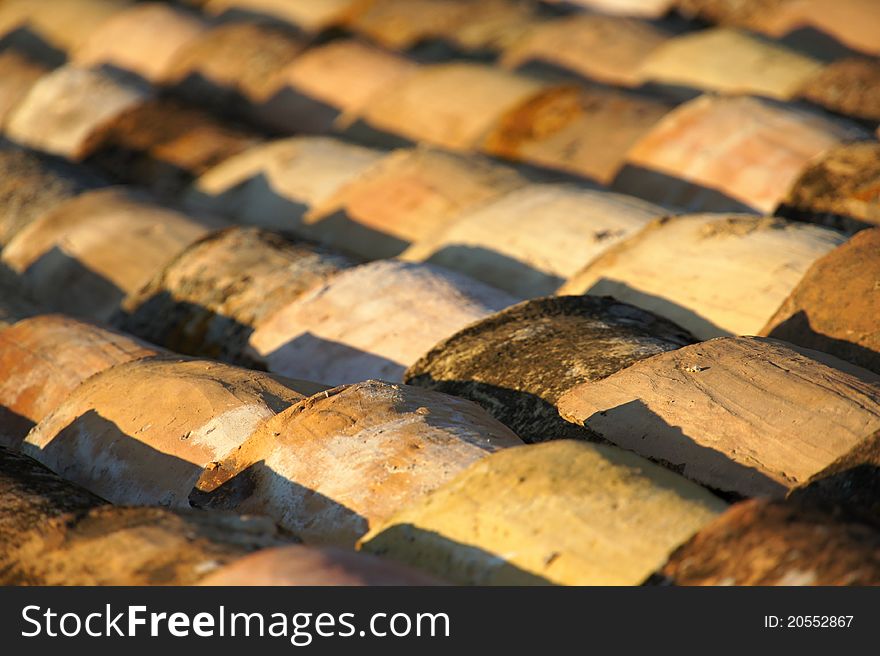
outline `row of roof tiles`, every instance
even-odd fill
[[[458,583],[641,583],[660,570],[675,580],[677,567],[703,582],[876,583],[876,478],[880,377],[823,354],[757,338],[724,338],[676,349],[675,343],[638,349],[651,338],[611,329],[605,336],[638,363],[601,378],[621,360],[593,349],[591,362],[600,379],[574,384],[555,403],[572,428],[616,446],[563,438],[529,446],[471,401],[408,385],[368,382],[319,392],[320,386],[202,360],[183,360],[92,325],[45,314],[3,330],[6,414],[48,412],[20,443],[4,428],[8,444],[119,506],[163,506],[171,511],[104,510],[98,518],[69,518],[70,493],[58,497],[51,476],[30,463],[22,481],[21,456],[5,455],[2,522],[19,527],[6,534],[25,546],[6,550],[8,582],[194,582],[233,558],[228,554],[208,560],[205,550],[242,552],[300,538],[312,545],[353,546]],[[92,554],[119,539],[144,541],[147,554],[156,548],[150,532],[178,532],[180,521],[208,525],[208,537],[176,546],[189,554],[166,580],[133,570],[141,556],[96,569],[81,555],[60,572],[44,571],[69,548],[75,557],[81,529]],[[475,372],[470,388],[459,374],[445,389],[506,412],[522,408],[514,392],[481,381]],[[241,526],[220,511],[271,517],[281,528]],[[831,534],[792,561],[791,549],[804,545],[803,531]],[[22,521],[16,505],[24,503],[59,521]],[[746,560],[718,563],[717,541]],[[730,500],[754,496],[779,501],[739,502],[730,510],[710,489]],[[409,382],[444,390],[444,381],[422,375]],[[753,542],[761,530],[773,536],[764,551]],[[209,535],[212,523],[227,527],[223,538]],[[191,506],[208,511],[208,517],[182,515]],[[70,540],[50,539],[58,530],[74,533]],[[520,433],[542,439],[564,435],[564,430],[549,434]],[[27,482],[35,470],[44,483]],[[531,366],[534,379],[548,373]]]
[[[82,35],[69,54],[70,63],[32,88],[35,64],[12,51],[9,67],[26,69],[19,75],[10,75],[8,128],[21,139],[69,156],[85,157],[104,141],[155,141],[156,125],[165,125],[175,113],[148,101],[157,89],[112,75],[112,71],[86,73],[82,68],[102,66],[125,70],[184,96],[281,131],[341,131],[354,136],[390,143],[399,138],[419,140],[450,148],[477,150],[617,184],[629,193],[658,194],[644,182],[634,188],[626,169],[635,167],[694,183],[659,199],[694,210],[742,207],[773,211],[806,161],[841,139],[867,138],[867,132],[791,106],[779,106],[756,100],[696,101],[672,112],[664,100],[619,89],[569,84],[549,75],[535,76],[473,62],[420,65],[408,58],[350,39],[311,42],[271,24],[240,21],[202,24],[198,30],[173,29],[173,25],[198,20],[188,13],[154,2],[123,9]],[[707,61],[701,50],[731,59],[720,63],[716,73],[733,79],[676,80],[673,70],[656,80],[703,89],[780,95],[788,62],[800,55],[783,56],[779,67],[768,65],[767,44],[743,34],[702,30],[671,39],[676,67],[697,74],[693,61]],[[201,156],[190,155],[196,168],[204,167],[247,145],[247,137],[203,119]],[[747,165],[754,167],[766,157],[760,150],[768,132],[777,132],[789,155],[765,171],[772,188],[749,190],[747,180],[737,180],[736,172]],[[876,85],[860,77],[836,85],[817,62],[818,79],[803,83],[836,98],[851,98]],[[178,116],[175,138],[164,137],[171,165],[187,156],[183,132],[198,127],[195,115]],[[876,101],[866,96],[860,106],[826,106],[876,124]],[[704,149],[719,143],[696,167],[682,164],[676,141]],[[9,21],[10,32],[39,30],[48,13],[31,9],[35,23]],[[59,108],[58,95],[81,94],[86,106]],[[728,206],[718,207],[719,199],[691,198],[702,186],[721,193]],[[32,60],[41,56],[32,42],[18,35],[18,46]],[[867,58],[859,62],[837,62],[831,65],[870,70],[877,62]],[[109,137],[99,132],[116,118],[122,119]],[[54,115],[59,132],[38,129]],[[575,16],[578,20],[618,20],[604,16]],[[732,130],[739,134],[737,140],[715,138]],[[589,32],[589,25],[572,25],[574,34]],[[599,24],[598,33],[613,32],[618,28]],[[750,61],[759,62],[749,70],[735,72]],[[624,76],[604,81],[625,85]],[[594,48],[588,49],[590,63],[595,61]],[[97,44],[78,43],[88,36]]]
[[[311,362],[317,378],[333,384],[398,374],[438,340],[476,319],[523,299],[550,293],[609,294],[674,320],[699,338],[788,330],[794,341],[809,339],[810,326],[794,316],[807,313],[831,352],[850,352],[832,345],[834,338],[868,349],[876,348],[876,335],[869,329],[854,331],[848,322],[870,321],[870,313],[853,311],[840,329],[832,327],[834,310],[855,285],[870,287],[875,229],[850,242],[837,230],[784,219],[718,213],[664,217],[660,208],[601,191],[526,181],[510,171],[438,151],[400,151],[384,157],[328,195],[326,182],[348,175],[332,161],[353,162],[361,148],[341,142],[306,138],[274,143],[248,157],[248,169],[236,161],[214,172],[214,197],[197,191],[196,205],[227,212],[227,219],[164,206],[144,194],[120,186],[90,189],[89,171],[8,146],[1,152],[7,170],[3,230],[9,237],[0,259],[38,301],[55,310],[114,323],[178,350],[267,366],[287,374],[292,362]],[[305,334],[364,350],[376,342],[383,329],[367,320],[378,313],[397,317],[390,326],[413,325],[413,331],[400,331],[396,347],[375,352],[381,358],[356,369],[343,355],[335,367],[328,361],[299,358],[300,350],[309,348]],[[844,288],[825,299],[797,287],[811,268],[852,270]],[[282,230],[325,245],[292,244],[258,229],[224,229],[234,220]],[[309,209],[309,174],[320,179],[328,202]],[[223,317],[206,331],[203,309]],[[812,286],[825,286],[830,274],[806,276]],[[400,253],[402,261],[359,262]],[[851,258],[865,262],[859,268],[834,262]],[[875,366],[867,355],[858,362]]]
[[[248,176],[213,207],[245,222],[280,221],[283,228],[348,252],[340,253],[166,207],[129,189],[104,189],[88,170],[9,147],[3,153],[12,180],[4,194],[8,226],[4,282],[47,306],[113,322],[168,347],[321,381],[314,383],[178,356],[119,332],[30,309],[15,293],[4,298],[4,313],[12,325],[2,331],[4,441],[113,503],[212,509],[205,514],[65,506],[51,486],[69,487],[21,456],[4,453],[2,504],[52,521],[12,525],[27,548],[6,550],[10,582],[230,582],[243,572],[282,570],[290,583],[330,566],[348,573],[336,582],[425,581],[350,554],[292,548],[265,551],[222,569],[250,549],[291,541],[290,531],[311,543],[352,546],[418,567],[444,580],[468,583],[640,583],[654,573],[680,583],[869,583],[877,580],[876,494],[878,375],[828,355],[770,340],[731,338],[700,343],[686,330],[651,312],[676,320],[698,337],[784,329],[788,340],[817,347],[876,371],[875,295],[852,292],[876,284],[876,229],[848,241],[835,230],[758,217],[711,215],[659,220],[652,206],[600,191],[533,183],[502,167],[429,149],[385,155],[340,141],[299,139],[246,149],[226,179]],[[462,231],[463,215],[485,213],[483,239],[492,247],[492,203],[499,221],[521,206],[521,236],[511,240],[514,255],[531,253],[507,293],[435,265],[417,264],[445,242],[413,222],[440,200],[449,225]],[[591,231],[611,249],[594,246],[565,272],[555,270],[554,246],[530,247],[541,236],[525,218],[561,197],[556,223],[567,218],[570,242]],[[536,292],[514,287],[534,283],[533,264],[544,284],[582,293],[610,280],[617,295],[646,309],[592,296],[537,299],[494,313]],[[440,262],[500,285],[509,278],[489,247]],[[394,254],[381,238],[364,239],[364,230],[378,225],[422,250],[413,263],[355,261]],[[691,268],[719,270],[699,281],[674,267],[677,249],[691,240],[690,258],[716,248]],[[139,545],[138,556],[94,568],[95,559],[120,539]],[[752,279],[745,295],[734,284],[755,271],[754,249],[777,262],[776,277]],[[249,529],[219,509],[267,515],[281,525]],[[160,535],[179,567],[136,568],[155,554]],[[317,231],[315,190],[337,222]],[[367,382],[329,390],[324,385],[372,378],[405,379],[409,384]],[[183,196],[211,205],[204,186],[212,171]],[[569,441],[523,445],[561,437],[600,439],[616,447]],[[728,511],[719,494],[728,501],[755,495],[789,500],[738,502]],[[592,226],[593,214],[622,225],[614,231]],[[458,195],[477,172],[477,196]],[[672,281],[657,291],[650,286],[659,271]],[[352,161],[356,170],[340,182],[337,168]],[[586,204],[596,208],[573,221],[569,212]],[[34,493],[32,477],[55,482]],[[413,186],[413,165],[428,182]],[[60,530],[70,548],[58,548]],[[653,275],[639,268],[659,263]]]

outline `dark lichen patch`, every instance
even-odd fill
[[[608,297],[564,296],[530,300],[507,309],[468,327],[438,345],[410,368],[404,377],[407,383],[467,398],[479,404],[528,442],[565,438],[597,439],[588,429],[561,420],[555,405],[560,396],[576,385],[606,377],[641,359],[693,343],[693,337],[675,324],[643,310]]]

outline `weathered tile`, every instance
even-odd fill
[[[781,586],[880,585],[880,533],[869,526],[844,520],[822,512],[776,501],[752,500],[735,505],[673,554],[661,573],[675,585],[776,585]]]
[[[248,115],[254,105],[264,101],[271,90],[271,81],[276,72],[289,63],[303,50],[306,44],[304,40],[279,27],[255,22],[232,22],[216,25],[177,51],[170,65],[165,70],[163,82],[185,98],[224,113],[235,115]]]
[[[370,378],[399,381],[404,371],[433,345],[471,323],[516,302],[516,298],[458,273],[429,265],[379,261],[346,270],[292,302],[261,323],[251,336],[250,347],[270,371],[333,385],[358,382]]]
[[[757,334],[816,260],[844,242],[846,236],[829,229],[775,218],[722,214],[700,214],[658,219],[639,232],[609,249],[568,280],[559,290],[559,294],[579,294],[610,295],[661,315],[677,323],[702,339],[726,335]]]
[[[833,111],[858,119],[880,122],[880,62],[866,58],[845,58],[830,63],[813,76],[805,81],[797,93],[800,97]]]
[[[95,144],[94,137],[108,124],[151,99],[154,91],[146,85],[107,71],[90,70],[66,65],[40,78],[7,118],[5,132],[8,137],[23,145],[74,160],[80,160],[91,154]]]
[[[317,394],[276,416],[244,443],[204,471],[189,499],[197,507],[233,509],[237,512],[266,514],[310,542],[350,545],[369,528],[443,483],[474,461],[498,449],[522,444],[517,437],[471,402],[408,386],[369,381]]]
[[[246,129],[218,120],[211,114],[171,100],[163,99],[146,102],[109,122],[91,138],[91,153],[84,163],[104,171],[122,181],[143,186],[161,197],[175,198],[198,176],[214,166],[259,142],[259,136]]]
[[[294,537],[282,534],[271,521],[258,517],[242,518],[222,513],[175,512],[158,508],[124,508],[108,506],[105,501],[62,479],[32,459],[0,447],[0,582],[5,585],[192,585],[223,566],[257,549],[288,544]]]
[[[509,168],[478,157],[455,154],[428,148],[397,150],[352,179],[306,215],[302,234],[326,244],[368,259],[376,259],[400,254],[409,244],[424,238],[455,221],[460,214],[525,184],[525,180]]]
[[[60,315],[41,315],[22,320],[0,331],[0,424],[0,445],[13,448],[18,447],[30,428],[54,410],[84,381],[93,375],[118,364],[155,356],[163,350],[139,340],[99,326]]]
[[[329,137],[294,137],[260,144],[226,160],[201,176],[184,196],[187,207],[233,218],[238,222],[302,234],[304,216],[309,210],[328,199],[340,188],[383,157],[381,152]]]
[[[141,290],[127,298],[114,321],[121,329],[184,354],[203,356],[243,365],[253,364],[245,352],[250,334],[261,322],[310,289],[324,283],[341,270],[353,265],[352,260],[307,243],[289,241],[277,234],[254,228],[235,227],[214,233],[192,245],[174,259]]]
[[[648,358],[600,381],[575,387],[559,400],[560,415],[611,442],[662,463],[707,486],[745,496],[783,496],[871,437],[880,427],[880,376],[822,353],[766,338],[720,338]]]
[[[86,191],[105,185],[105,181],[84,167],[75,166],[56,158],[19,148],[3,142],[0,146],[0,244],[6,245],[19,231],[44,214],[66,201]]]
[[[660,203],[693,211],[734,211],[751,208],[763,212],[772,212],[811,159],[840,142],[865,137],[865,133],[854,125],[833,121],[820,115],[750,97],[722,97],[702,96],[679,107],[666,116],[633,147],[626,158],[631,170],[624,169],[614,182],[615,189]]]
[[[187,495],[207,464],[220,459],[246,440],[264,421],[319,389],[320,385],[280,382],[271,376],[210,361],[159,358],[119,364],[92,377],[72,392],[67,400],[30,432],[21,450],[66,478],[115,503],[188,508]]]
[[[88,192],[60,204],[18,232],[2,253],[2,262],[20,274],[24,287],[49,308],[82,317],[104,320],[110,317],[126,295],[138,291],[175,255],[211,230],[226,226],[225,222],[214,218],[189,216],[154,203],[143,195],[118,187]]]
[[[581,189],[574,186],[543,184],[530,184],[461,214],[454,222],[410,246],[400,257],[409,261],[425,261],[459,271],[518,296],[530,298],[553,293],[564,281],[606,250],[664,213],[661,208],[634,198],[608,192]]]
[[[764,335],[825,352],[880,374],[880,227],[858,233],[848,241],[815,262],[760,333]]]
[[[655,124],[671,110],[666,102],[619,90],[597,87],[569,86],[552,88],[513,108],[499,119],[480,144],[480,148],[487,153],[587,178],[604,185],[610,184],[625,163],[629,150],[651,131]]]
[[[810,162],[782,200],[775,213],[791,218],[829,225],[848,231],[858,230],[873,225],[880,225],[880,144],[874,141],[845,143],[835,147]]]
[[[726,508],[724,503],[700,487],[633,454],[610,446],[565,440],[509,449],[480,460],[453,480],[400,511],[361,540],[361,549],[409,564],[459,584],[529,585],[554,584],[591,585],[637,585],[647,578],[673,550]]]
[[[151,82],[161,82],[167,68],[172,64],[178,50],[200,37],[208,25],[195,14],[163,3],[153,2],[140,4],[118,12],[96,26],[71,54],[71,61],[83,67],[110,66],[136,74]]]

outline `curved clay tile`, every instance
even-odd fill
[[[264,421],[304,398],[303,394],[268,375],[205,360],[178,360],[160,358],[124,363],[98,373],[76,388],[60,406],[29,433],[21,450],[72,481],[117,504],[158,505],[186,508],[190,489],[207,464],[221,458],[248,438]],[[319,389],[308,383],[298,386],[308,394]]]
[[[880,29],[880,6],[873,0],[779,0],[677,0],[677,8],[688,15],[719,23],[740,26],[770,35],[777,39],[803,32],[818,32],[821,36],[830,37],[850,48],[870,54],[880,54],[880,47],[876,35]]]
[[[78,515],[40,524],[22,539],[20,546],[8,553],[9,562],[3,562],[2,583],[8,584],[97,586],[194,585],[214,571],[258,549],[286,544],[291,538],[279,534],[272,521],[259,517],[237,517],[223,513],[211,514],[189,511],[173,512],[164,508],[131,508],[106,506]]]
[[[720,338],[648,358],[604,379],[573,388],[558,401],[561,416],[594,432],[597,436],[659,462],[704,485],[744,496],[782,496],[790,489],[799,486],[871,437],[880,427],[880,376],[823,353],[764,338]]]
[[[762,13],[776,10],[790,0],[676,0],[676,10],[688,17],[701,19],[708,22],[752,28]]]
[[[559,2],[576,5],[598,12],[638,16],[649,18],[659,18],[668,12],[672,6],[682,0],[547,0],[554,3]]]
[[[764,335],[828,353],[880,374],[880,292],[880,227],[858,233],[848,241],[815,262],[760,333]]]
[[[453,222],[462,212],[478,206],[524,184],[525,180],[509,168],[491,162],[481,157],[460,155],[424,147],[396,151],[362,172],[306,215],[302,234],[326,244],[368,259],[394,256],[402,252],[408,244],[419,241]]]
[[[0,412],[3,418],[0,434],[0,445],[17,449],[29,429],[55,409],[84,381],[96,373],[121,363],[152,357],[164,351],[132,337],[95,325],[60,315],[41,315],[22,320],[0,331]]]
[[[788,100],[811,77],[822,69],[824,63],[779,44],[775,44],[738,30],[727,28],[709,28],[669,39],[646,58],[640,70],[641,80],[728,93],[744,93]]]
[[[616,16],[597,14],[575,14],[566,17],[535,23],[524,37],[513,42],[503,54],[501,62],[505,67],[516,68],[535,63],[548,64],[574,73],[584,78],[621,86],[636,86],[642,82],[639,70],[645,59],[671,36],[665,31],[647,22]]]
[[[210,113],[167,99],[158,99],[145,102],[121,114],[107,124],[91,138],[92,152],[85,163],[103,170],[124,182],[136,183],[163,197],[176,197],[198,176],[229,158],[259,143],[259,137],[248,130],[218,119]]]
[[[231,218],[238,222],[295,233],[302,232],[302,218],[309,210],[330,198],[335,192],[383,157],[384,153],[330,137],[294,137],[256,145],[212,168],[194,183],[185,196],[185,205]]]
[[[880,225],[880,143],[866,141],[844,144],[834,147],[812,161],[803,171],[777,209],[777,213],[787,217],[829,225],[851,231],[874,225]]]
[[[591,438],[589,434],[561,420],[556,404],[562,395],[581,383],[601,379],[643,359],[693,343],[693,337],[677,326],[652,314],[610,298],[569,296],[538,299],[523,302],[477,322],[439,343],[407,370],[404,379],[406,383],[469,399],[483,407],[527,442],[536,442],[564,437]]]
[[[482,54],[486,53],[493,54],[503,51],[522,37],[538,19],[541,9],[532,3],[519,0],[470,0],[468,7],[468,19],[452,28],[449,32],[439,36],[454,48],[469,53]],[[392,0],[402,4],[404,0]]]
[[[46,521],[61,518],[68,514],[86,511],[108,505],[107,501],[64,479],[34,460],[0,445],[0,497],[3,501],[0,505],[0,556],[7,554],[15,545],[20,536],[33,529],[39,520]]]
[[[480,148],[487,153],[584,177],[605,185],[611,182],[623,164],[630,148],[670,111],[670,106],[665,102],[620,90],[597,87],[554,87],[515,108],[500,118],[481,143]]]
[[[4,124],[19,102],[26,97],[36,82],[52,69],[15,49],[11,48],[0,51],[0,127]]]
[[[0,582],[5,585],[190,585],[257,549],[288,544],[292,538],[283,535],[271,521],[257,517],[243,518],[221,513],[174,512],[158,508],[123,508],[106,505],[105,501],[62,479],[32,459],[0,448]]]
[[[833,61],[804,82],[798,93],[800,97],[835,112],[866,121],[880,122],[880,63],[876,59],[860,58],[846,58]]]
[[[385,260],[362,265],[344,271],[295,300],[262,322],[251,335],[250,348],[269,370],[285,375],[335,385],[358,382],[370,378],[399,381],[405,369],[439,341],[473,322],[517,302],[514,297],[458,273],[423,264],[411,264]]]
[[[880,55],[880,41],[876,38],[880,30],[880,5],[873,0],[836,0],[832,3],[825,0],[789,0],[781,3],[776,11],[757,12],[756,17],[755,28],[776,38],[780,38],[803,29],[815,30],[833,38],[850,48],[872,55]]]
[[[695,211],[739,211],[750,208],[764,212],[772,212],[796,178],[811,159],[840,142],[865,137],[865,133],[854,125],[833,121],[819,115],[751,97],[714,97],[706,95],[689,102],[672,111],[634,145],[626,159],[629,166],[623,169],[614,182],[614,189],[663,204]]]
[[[477,406],[464,400],[408,386],[369,381],[317,394],[278,415],[238,448],[206,469],[189,499],[196,507],[221,508],[269,516],[310,542],[349,546],[368,529],[427,492],[443,484],[474,461],[501,448],[521,445],[520,439]]]
[[[356,14],[364,7],[369,5],[372,0],[311,0],[203,0],[204,10],[210,14],[251,15],[262,17],[269,17],[286,22],[304,31],[317,32],[340,24],[348,17]]]
[[[475,147],[500,118],[530,100],[549,86],[535,79],[476,63],[457,62],[425,66],[367,104],[362,116],[370,126],[393,135],[458,150],[467,150]]]
[[[131,0],[4,0],[0,5],[0,37],[14,30],[23,29],[29,31],[48,47],[66,53],[71,52],[99,26],[114,15],[131,7]]]
[[[496,51],[505,44],[515,41],[535,18],[536,10],[530,3],[507,0],[373,0],[367,8],[346,22],[346,28],[371,39],[384,47],[395,50],[406,50],[426,41],[436,40],[467,51]]]
[[[638,233],[609,249],[568,280],[559,290],[560,294],[610,295],[670,319],[702,339],[727,335],[756,335],[815,261],[845,241],[841,233],[817,226],[777,219],[744,215],[700,214],[660,219],[651,223]]]
[[[60,204],[18,232],[2,253],[2,262],[20,274],[23,286],[48,308],[87,318],[107,320],[126,295],[138,291],[174,256],[210,230],[226,226],[222,220],[212,218],[192,217],[157,204],[142,195],[118,187],[84,193]]]
[[[638,585],[663,563],[671,552],[725,509],[725,504],[702,488],[635,455],[610,446],[565,440],[505,450],[478,461],[450,482],[397,513],[361,540],[362,550],[421,568],[460,585]]]
[[[278,71],[271,81],[266,101],[255,108],[255,115],[262,123],[278,130],[297,132],[323,132],[343,129],[355,120],[370,101],[414,73],[418,69],[414,61],[354,39],[337,39],[308,49]]]
[[[8,137],[23,145],[75,160],[80,160],[91,154],[95,146],[94,137],[119,116],[147,102],[154,94],[147,85],[109,72],[83,69],[70,65],[66,65],[38,79],[27,95],[8,116],[5,128]]]
[[[248,114],[254,104],[264,101],[271,90],[270,82],[277,71],[292,61],[305,46],[304,40],[277,26],[252,22],[234,22],[214,26],[179,49],[166,69],[163,82],[179,94],[194,102],[210,107],[213,111],[231,114]]]
[[[206,23],[190,12],[160,2],[149,2],[135,5],[119,12],[97,26],[71,54],[71,62],[84,67],[112,66],[135,74],[151,82],[161,81],[166,70],[172,63],[178,50],[197,39],[207,27]]]
[[[639,230],[651,220],[664,214],[661,208],[628,196],[561,185],[531,184],[514,190],[462,214],[452,223],[409,247],[400,257],[409,261],[425,261],[458,271],[521,297],[529,298],[551,294],[567,279],[611,246]]]
[[[279,235],[254,228],[236,227],[213,233],[190,246],[165,267],[147,286],[127,298],[114,322],[126,331],[181,353],[203,356],[244,365],[250,364],[244,351],[251,333],[267,318],[311,288],[324,283],[341,270],[354,265],[351,260],[307,243],[288,241]]]
[[[874,435],[815,475],[805,483],[792,491],[787,498],[802,503],[839,515],[843,514],[847,516],[880,528],[880,478],[876,475],[880,464],[880,430]]]
[[[677,550],[661,570],[661,574],[673,585],[837,586],[842,585],[880,585],[880,532],[866,525],[796,504],[764,500],[752,500],[735,505]]]

